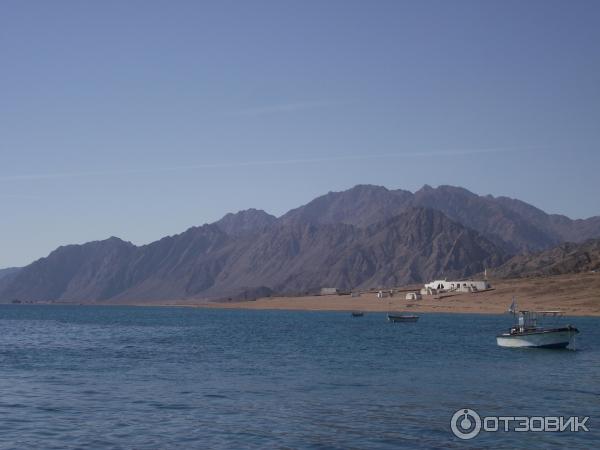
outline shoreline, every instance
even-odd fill
[[[490,315],[499,316],[506,315],[507,311],[476,310],[443,308],[435,309],[400,308],[378,309],[338,309],[330,308],[326,306],[318,308],[296,307],[279,307],[263,305],[259,307],[248,307],[240,302],[233,302],[224,306],[218,303],[142,303],[138,302],[132,303],[66,303],[28,303],[22,304],[0,303],[0,306],[18,306],[22,307],[35,306],[46,306],[50,307],[63,306],[96,307],[137,307],[142,308],[146,307],[151,308],[186,308],[216,310],[231,310],[276,311],[299,312],[337,312],[350,313],[356,311],[367,313],[377,313],[381,314],[390,313],[398,313],[403,312],[407,313],[430,314],[454,314],[477,315]],[[571,313],[563,308],[564,316],[571,317],[600,317],[600,312],[583,312]]]
[[[362,293],[360,297],[352,297],[348,295],[281,296],[260,298],[252,300],[229,300],[213,301],[206,299],[187,299],[123,300],[116,302],[75,302],[21,303],[20,306],[35,305],[64,306],[137,306],[160,307],[183,307],[215,309],[263,310],[352,312],[357,311],[369,313],[391,313],[404,312],[409,313],[480,314],[501,315],[506,314],[513,297],[517,298],[518,308],[522,310],[560,310],[567,316],[592,317],[600,317],[600,273],[585,273],[521,279],[501,280],[491,280],[492,290],[475,293],[465,293],[446,295],[438,299],[431,296],[425,296],[420,300],[405,300],[405,294],[410,291],[407,286],[390,298],[378,299],[374,292]]]
[[[389,313],[408,313],[429,314],[434,313],[447,314],[506,315],[510,302],[505,305],[490,305],[490,307],[470,306],[461,306],[449,304],[433,304],[429,301],[422,300],[423,304],[409,305],[402,301],[374,306],[369,304],[343,305],[337,305],[330,299],[320,299],[324,302],[316,307],[306,303],[304,297],[291,298],[274,297],[267,299],[259,299],[254,301],[219,303],[187,304],[162,304],[154,306],[170,307],[187,307],[205,309],[240,310],[288,311],[323,312],[340,312]],[[565,316],[574,317],[600,317],[600,311],[591,310],[552,307],[544,308],[531,308],[529,303],[524,303],[522,309],[529,310],[558,310],[563,312]],[[149,306],[138,304],[134,306]]]
[[[417,314],[446,314],[469,315],[481,315],[500,316],[507,315],[508,311],[501,312],[480,310],[482,311],[447,309],[438,309],[434,310],[426,309],[421,310],[415,309],[392,309],[384,311],[378,310],[335,309],[329,309],[325,308],[319,309],[295,308],[272,307],[249,308],[240,306],[224,307],[215,306],[210,304],[206,305],[185,305],[179,304],[143,305],[137,304],[135,305],[118,305],[121,306],[131,306],[142,307],[146,306],[161,307],[186,308],[191,308],[212,310],[261,311],[276,311],[299,312],[336,312],[341,313],[362,312],[366,314],[406,313]],[[570,313],[564,310],[564,317],[579,317],[600,318],[600,313]]]
[[[566,316],[600,317],[600,273],[584,273],[520,279],[500,280],[491,280],[492,290],[475,293],[464,293],[448,295],[438,299],[431,296],[425,296],[420,300],[405,300],[405,293],[410,290],[405,289],[391,298],[377,299],[375,292],[364,293],[359,297],[352,297],[348,295],[333,295],[259,298],[255,300],[208,302],[181,301],[170,304],[179,306],[218,309],[278,310],[297,311],[384,312],[487,314],[501,315],[506,313],[513,297],[516,296],[519,309],[538,310],[561,310]],[[165,306],[169,305],[161,302]]]

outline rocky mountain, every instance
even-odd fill
[[[328,285],[345,288],[389,286],[422,281],[438,276],[462,277],[499,264],[506,260],[505,252],[478,233],[452,221],[438,211],[420,208],[409,208],[399,215],[367,227],[359,227],[340,223],[319,225],[299,223],[277,223],[250,235],[228,234],[217,224],[191,228],[183,233],[140,247],[115,239],[63,247],[21,270],[18,275],[0,294],[0,299],[88,301],[240,297],[258,295],[265,292],[290,293],[311,292]]]
[[[553,214],[547,214],[543,211],[531,205],[519,200],[505,197],[498,197],[494,200],[505,207],[510,209],[518,214],[537,228],[545,231],[548,235],[552,235],[560,242],[581,242],[588,239],[600,236],[599,232],[600,228],[600,215],[586,219],[579,219],[573,220],[563,215]]]
[[[436,189],[426,186],[414,194],[413,203],[425,207],[436,209],[466,226],[476,230],[503,247],[507,252],[516,253],[546,248],[560,242],[560,237],[550,234],[514,211],[504,206],[491,196],[479,196],[465,189],[451,186],[441,186]]]
[[[20,269],[20,268],[15,267],[11,267],[11,268],[0,269],[0,292],[9,284],[16,275]]]
[[[573,243],[565,243],[549,250],[528,255],[519,255],[512,258],[507,262],[501,266],[493,270],[494,277],[507,278],[526,277],[530,276],[553,275],[587,272],[600,270],[600,239],[593,239],[582,243],[577,244]]]
[[[408,191],[398,190],[389,190],[385,187],[368,185],[358,185],[348,190],[340,192],[330,192],[313,200],[305,205],[291,210],[278,219],[283,223],[331,224],[342,223],[364,227],[394,216],[400,213],[410,206],[412,202],[413,194]]]
[[[371,224],[396,215],[410,207],[425,207],[440,211],[451,219],[479,232],[510,253],[528,252],[550,248],[566,240],[580,241],[600,236],[600,216],[582,220],[572,220],[564,216],[548,214],[526,203],[505,197],[479,196],[463,188],[450,186],[441,186],[434,188],[426,185],[413,194],[403,190],[389,190],[381,186],[360,185],[342,192],[331,192],[287,213],[279,219],[285,223],[298,222],[317,224],[332,223],[344,223],[359,226],[367,226]]]
[[[164,238],[148,245],[138,247],[128,265],[127,271],[128,281],[127,286],[114,296],[115,299],[180,299],[198,296],[214,286],[215,279],[224,269],[234,251],[244,245],[249,239],[232,237],[223,231],[215,223],[198,227],[193,227],[181,234]]]
[[[222,230],[226,233],[235,236],[246,235],[267,228],[277,222],[277,218],[274,216],[269,214],[264,211],[251,208],[246,210],[240,211],[236,213],[228,213],[221,219],[215,223]]]
[[[276,292],[292,293],[316,291],[323,286],[334,286],[347,289],[392,286],[413,282],[420,282],[435,276],[464,276],[498,264],[505,259],[503,252],[496,246],[475,232],[451,221],[439,212],[414,207],[400,215],[366,228],[343,224],[312,225],[308,224],[283,224],[259,236],[240,255],[236,254],[232,261],[218,278],[212,293],[224,292],[227,286],[258,284],[270,286]]]
[[[16,275],[20,268],[14,267],[9,267],[11,268],[0,269],[0,280]]]
[[[114,237],[103,241],[96,241],[85,244],[60,247],[45,258],[40,259],[22,269],[14,279],[0,291],[0,299],[5,301],[11,299],[83,301],[98,301],[116,298],[142,299],[149,298],[184,298],[193,293],[201,292],[211,286],[222,265],[221,251],[234,240],[214,224],[191,228],[181,234],[167,237],[147,245],[138,247]]]
[[[136,247],[115,237],[106,240],[90,242],[82,245],[71,245],[59,247],[46,258],[42,258],[23,268],[0,291],[1,299],[7,301],[14,299],[24,299],[31,300],[70,299],[82,301],[107,299],[119,292],[125,285],[124,272]]]
[[[193,228],[140,247],[116,238],[59,248],[46,257],[0,278],[0,300],[123,301],[153,299],[216,298],[230,297],[246,298],[273,293],[296,293],[316,291],[323,286],[346,288],[380,287],[425,281],[437,277],[464,277],[504,263],[510,255],[548,249],[568,239],[581,240],[600,236],[600,216],[578,221],[559,215],[550,215],[526,203],[505,197],[479,196],[464,189],[450,186],[424,187],[415,193],[376,186],[360,185],[343,192],[331,192],[277,218],[259,210],[251,209],[227,215],[215,223]],[[550,273],[577,269],[591,252],[569,244],[533,257],[520,256],[503,266],[499,274],[510,276],[521,273]]]

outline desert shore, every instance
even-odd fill
[[[339,295],[261,298],[251,301],[237,301],[186,303],[185,306],[232,309],[256,309],[326,311],[344,311],[391,312],[395,311],[461,313],[501,314],[506,312],[513,296],[517,297],[519,309],[544,310],[562,310],[568,315],[581,316],[600,316],[600,273],[581,274],[506,280],[492,280],[493,290],[471,294],[459,294],[444,296],[437,299],[431,296],[424,296],[422,300],[407,301],[403,291],[390,298],[378,299],[375,293],[364,293],[359,297],[354,298],[347,295]]]

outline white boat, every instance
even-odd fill
[[[509,347],[551,348],[566,348],[569,346],[573,347],[575,335],[579,333],[578,329],[570,325],[549,328],[539,326],[538,321],[544,317],[560,317],[564,314],[560,311],[516,311],[516,305],[513,298],[513,303],[508,311],[517,317],[517,322],[508,332],[497,335],[497,345],[504,347]]]

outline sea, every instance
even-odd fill
[[[496,346],[495,335],[511,326],[510,315],[423,314],[417,323],[387,323],[385,313],[368,313],[357,319],[346,312],[311,312],[232,310],[164,307],[5,305],[0,306],[0,449],[399,449],[491,448],[496,449],[598,448],[600,444],[600,318],[570,317],[567,321],[580,329],[575,350],[507,349]],[[518,427],[539,429],[541,417],[577,418],[589,431],[517,431],[500,426],[494,432],[494,417],[527,417]],[[469,419],[461,430],[474,430],[480,418],[479,433],[469,440],[459,438],[452,432],[452,418],[464,419],[467,410]]]

